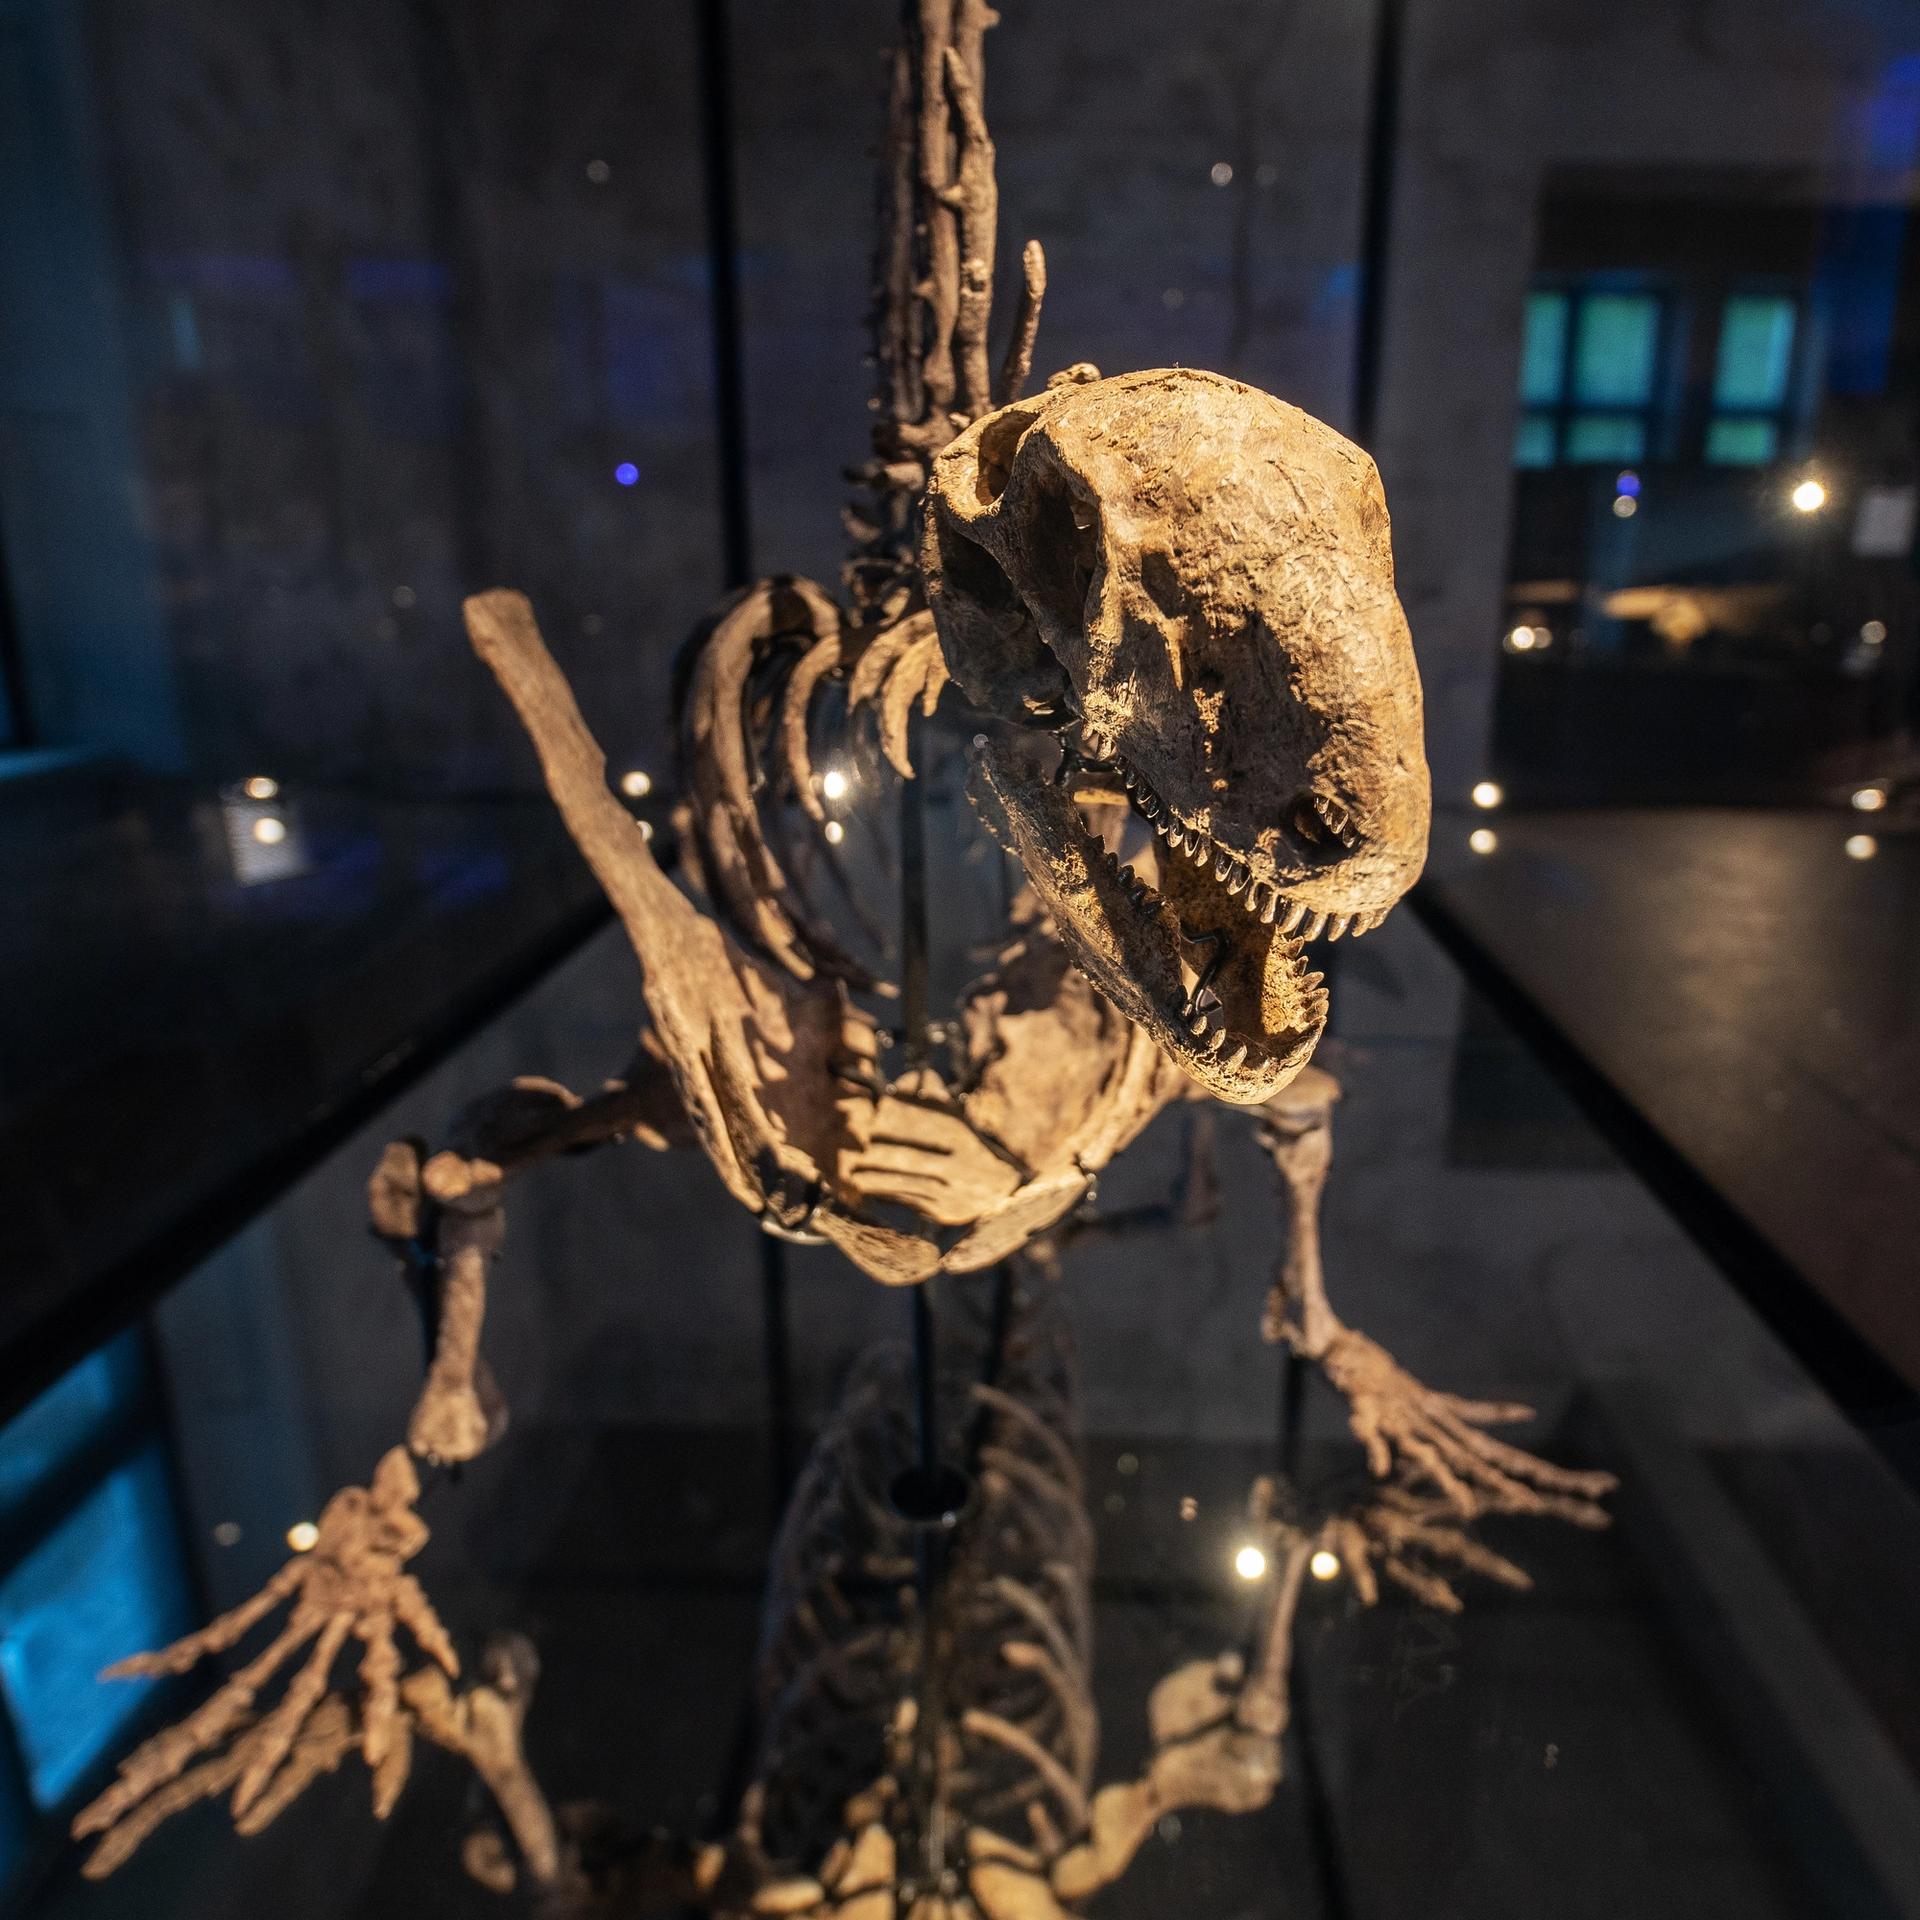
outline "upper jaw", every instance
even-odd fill
[[[1133,807],[1160,838],[1163,859],[1182,858],[1215,880],[1252,920],[1304,941],[1364,935],[1385,920],[1394,900],[1374,905],[1371,890],[1361,895],[1351,882],[1350,868],[1364,841],[1358,821],[1341,802],[1309,789],[1280,812],[1281,828],[1273,838],[1287,858],[1285,865],[1267,848],[1237,843],[1224,826],[1211,832],[1181,805],[1163,798],[1114,741],[1090,734],[1084,744],[1117,777]]]

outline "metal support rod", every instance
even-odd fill
[[[760,1236],[763,1357],[766,1379],[769,1432],[769,1472],[772,1520],[776,1524],[787,1503],[795,1471],[795,1437],[785,1248],[777,1239],[764,1233]]]
[[[752,576],[739,282],[731,79],[731,38],[726,0],[696,0],[710,313],[711,349],[719,489],[718,503],[725,585],[730,589],[746,584]]]
[[[929,1058],[929,942],[924,811],[921,778],[902,782],[899,809],[900,869],[901,898],[899,939],[901,972],[902,1038],[906,1064],[910,1069],[926,1066]],[[926,776],[924,741],[912,741],[913,764]]]
[[[1377,0],[1373,66],[1370,87],[1360,245],[1360,278],[1356,320],[1351,429],[1354,440],[1376,452],[1395,174],[1397,167],[1402,50],[1405,0]]]
[[[915,1392],[915,1417],[918,1467],[923,1476],[930,1476],[938,1469],[937,1386],[934,1322],[928,1282],[911,1289],[912,1339]]]

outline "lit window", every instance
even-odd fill
[[[1556,450],[1555,423],[1550,415],[1528,414],[1523,416],[1517,428],[1513,458],[1516,468],[1544,468],[1554,465]]]
[[[1631,414],[1594,413],[1573,415],[1567,427],[1565,438],[1566,457],[1570,462],[1588,464],[1641,459],[1645,453],[1645,426],[1640,418]]]
[[[1653,418],[1661,354],[1663,306],[1657,294],[1595,289],[1535,290],[1526,302],[1519,381],[1522,411],[1515,438],[1513,464],[1525,470],[1558,464],[1638,463],[1653,454]]]
[[[1718,418],[1709,423],[1705,445],[1705,457],[1709,463],[1720,465],[1759,465],[1768,463],[1776,457],[1779,438],[1779,426],[1771,419]]]
[[[1652,399],[1658,330],[1658,304],[1652,296],[1640,294],[1591,294],[1581,301],[1573,360],[1573,399],[1577,405],[1600,407],[1640,407]]]
[[[1769,296],[1736,296],[1728,299],[1723,310],[1713,399],[1717,409],[1775,410],[1786,402],[1796,322],[1795,304],[1790,298]]]
[[[1709,465],[1762,467],[1783,457],[1799,318],[1796,300],[1784,295],[1738,294],[1729,297],[1721,309],[1712,394],[1712,414],[1706,425],[1702,454]]]
[[[1569,296],[1558,292],[1534,292],[1526,302],[1519,397],[1526,406],[1551,406],[1563,398],[1565,353]]]

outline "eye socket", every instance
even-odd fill
[[[1088,623],[1088,603],[1100,561],[1101,535],[1097,505],[1075,493],[1063,476],[1049,469],[1035,474],[1019,503],[1020,542],[1026,601],[1040,620],[1066,631],[1081,631]]]
[[[939,576],[932,600],[944,650],[957,680],[975,704],[1019,725],[1046,724],[1035,717],[1066,708],[1071,689],[1065,670],[1043,642],[1028,605],[994,555],[941,515],[935,524]]]
[[[1035,411],[1009,408],[985,422],[979,434],[974,489],[978,505],[989,506],[998,499],[1005,488],[1020,440],[1038,416]]]

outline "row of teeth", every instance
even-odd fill
[[[1384,914],[1330,914],[1325,911],[1310,912],[1305,902],[1289,901],[1272,883],[1254,879],[1248,866],[1229,850],[1215,844],[1205,833],[1178,820],[1124,761],[1116,761],[1123,780],[1131,792],[1136,806],[1167,845],[1224,884],[1231,897],[1241,898],[1246,912],[1266,926],[1278,924],[1280,931],[1308,942],[1322,937],[1336,941],[1351,930],[1358,937],[1376,925]],[[1317,816],[1349,847],[1358,837],[1338,803],[1315,797]]]
[[[1330,833],[1346,851],[1353,851],[1359,844],[1361,835],[1347,810],[1337,799],[1312,791],[1293,809],[1293,821],[1298,832],[1307,839],[1322,844]]]
[[[1181,1016],[1191,1036],[1203,1042],[1207,1051],[1217,1056],[1224,1069],[1234,1071],[1251,1061],[1255,1071],[1267,1064],[1267,1054],[1243,1040],[1228,1048],[1222,1003],[1211,988],[1202,987],[1191,997]],[[1103,849],[1103,857],[1109,871],[1137,909],[1149,911],[1161,902],[1158,892],[1110,849]],[[1317,1002],[1322,1016],[1325,1011],[1324,975],[1316,971],[1304,971],[1300,981],[1311,1005]],[[1297,956],[1301,946],[1296,941],[1286,950]]]

